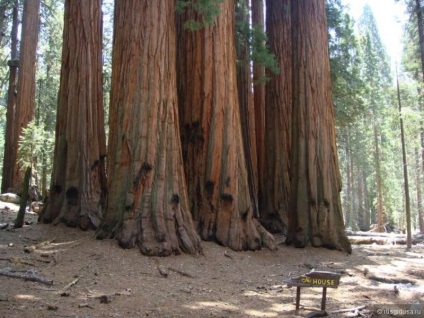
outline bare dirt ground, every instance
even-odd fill
[[[319,310],[321,299],[321,288],[302,288],[301,310],[295,313],[296,288],[288,288],[282,280],[308,273],[312,269],[342,273],[339,289],[327,289],[327,311],[364,306],[360,311],[332,314],[331,317],[378,317],[371,310],[373,305],[382,306],[393,304],[424,304],[424,246],[415,245],[409,252],[403,246],[369,246],[355,247],[352,255],[330,250],[313,248],[297,249],[280,244],[278,251],[235,252],[213,243],[203,242],[204,256],[181,255],[164,258],[142,256],[137,249],[123,250],[112,240],[96,241],[93,232],[84,232],[62,226],[37,224],[37,215],[26,214],[26,219],[30,224],[21,229],[0,229],[0,271],[29,275],[53,281],[51,285],[0,275],[0,317],[240,317],[304,317],[313,310]],[[6,208],[6,204],[0,202],[0,223],[12,223],[16,216],[15,210]],[[373,276],[388,279],[399,279],[401,283],[383,283],[369,278]],[[417,316],[395,316],[400,317],[424,317],[423,313]]]

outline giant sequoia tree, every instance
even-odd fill
[[[39,20],[40,0],[24,1],[23,19],[22,24],[20,54],[17,91],[16,110],[14,111],[12,140],[13,144],[10,149],[11,153],[5,154],[11,157],[9,164],[10,173],[7,177],[10,183],[4,187],[13,187],[19,191],[23,177],[23,172],[18,162],[18,145],[19,137],[22,133],[22,129],[26,127],[30,121],[34,118],[35,108],[36,69],[38,36]]]
[[[13,186],[13,171],[15,164],[16,157],[12,155],[17,144],[16,138],[14,131],[14,123],[16,107],[16,97],[18,73],[18,38],[19,18],[18,14],[19,10],[19,0],[15,0],[13,5],[12,16],[11,41],[11,59],[9,62],[9,84],[7,96],[7,118],[5,134],[5,141],[3,165],[1,191],[6,192],[9,187]]]
[[[271,74],[271,79],[266,86],[265,131],[265,168],[264,189],[261,193],[262,210],[261,221],[270,231],[279,231],[288,225],[288,209],[290,190],[290,164],[292,105],[292,33],[290,0],[277,1],[269,0],[266,2],[267,8],[267,30],[271,51],[275,56],[282,71],[278,74]]]
[[[127,248],[138,245],[143,254],[164,256],[183,252],[196,253],[201,252],[200,239],[193,226],[189,208],[186,185],[184,177],[178,121],[178,111],[176,86],[175,33],[174,17],[175,13],[175,2],[167,0],[126,0],[115,2],[114,34],[110,118],[110,129],[108,155],[108,198],[105,218],[98,232],[98,238],[115,236],[122,247]]]
[[[101,0],[86,1],[82,0],[66,0],[65,7],[64,39],[63,43],[61,77],[57,112],[56,133],[53,173],[49,201],[40,217],[43,222],[62,221],[71,226],[79,226],[84,229],[92,226],[97,227],[100,223],[104,201],[106,184],[104,166],[106,151],[102,91],[102,63]]]
[[[291,173],[291,189],[289,215],[289,224],[287,242],[303,248],[309,241],[314,247],[323,246],[351,252],[351,247],[344,230],[344,223],[340,200],[341,180],[339,171],[335,138],[334,115],[330,74],[325,11],[325,0],[296,0],[291,3],[292,7],[293,71],[293,113],[292,136]]]
[[[235,250],[258,249],[263,246],[274,247],[274,242],[269,233],[265,231],[254,216],[254,203],[250,195],[247,170],[243,146],[236,75],[236,57],[234,39],[234,0],[227,0],[220,5],[220,12],[213,25],[194,31],[184,30],[181,26],[179,34],[179,90],[183,152],[185,168],[193,217],[201,237],[205,240],[214,240]],[[181,22],[202,20],[202,16],[194,10],[190,10],[180,16]]]

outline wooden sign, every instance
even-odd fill
[[[325,311],[326,301],[326,296],[327,288],[338,288],[340,281],[341,275],[337,273],[322,271],[312,271],[308,273],[301,276],[292,278],[283,282],[289,286],[297,286],[296,299],[296,311],[298,311],[300,306],[300,301],[301,287],[319,287],[323,288],[322,298],[321,305],[321,309]]]
[[[321,287],[336,288],[339,286],[340,280],[341,275],[336,273],[323,271],[313,271],[299,277],[295,277],[283,282],[290,286],[307,287]]]

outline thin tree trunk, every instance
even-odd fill
[[[291,187],[289,223],[287,243],[292,243],[297,247],[305,247],[309,242],[316,247],[321,246],[345,251],[351,253],[352,249],[345,232],[340,196],[341,186],[341,179],[338,162],[335,136],[334,117],[329,61],[327,32],[324,0],[292,0],[293,33],[293,109],[291,170],[292,182]]]
[[[23,174],[21,167],[17,162],[18,158],[17,154],[18,150],[18,144],[22,131],[34,117],[35,109],[36,66],[37,58],[36,52],[38,41],[40,0],[32,0],[24,2],[21,42],[18,80],[16,108],[14,122],[14,144],[12,147],[11,170],[12,168],[12,183],[14,188],[19,190],[21,186]]]
[[[422,199],[422,191],[421,176],[422,170],[421,172],[420,158],[419,151],[417,147],[415,147],[415,159],[416,166],[415,164],[416,178],[417,200],[417,201],[418,222],[420,233],[424,235],[424,217]]]
[[[404,128],[403,121],[402,112],[402,108],[400,90],[398,74],[396,74],[397,78],[397,90],[398,106],[400,125],[401,134],[402,156],[403,168],[404,180],[405,202],[406,217],[407,229],[407,248],[412,248],[412,239],[411,216],[410,205],[409,184],[407,164],[406,148]]]
[[[374,139],[375,157],[376,175],[377,197],[377,232],[381,232],[385,229],[383,228],[384,222],[384,209],[383,204],[382,181],[381,171],[380,152],[379,139],[378,137],[377,124],[374,123],[373,128]]]
[[[263,80],[265,77],[265,67],[258,63],[254,63],[253,66],[254,113],[255,119],[255,128],[257,161],[257,165],[256,169],[257,173],[257,179],[258,203],[259,211],[263,211],[265,188],[265,111],[265,84]],[[253,27],[260,28],[261,32],[265,32],[264,9],[264,0],[251,0],[252,14],[252,19]]]
[[[292,55],[292,25],[290,7],[290,0],[279,1],[267,0],[267,30],[271,52],[275,55],[276,60],[281,70],[280,74],[270,74],[271,81],[266,85],[266,97],[265,120],[266,124],[265,135],[265,186],[263,196],[263,208],[261,221],[270,232],[280,232],[287,228],[290,190],[290,164],[293,97],[292,88],[292,70],[293,66]]]
[[[17,61],[18,55],[18,37],[19,19],[18,15],[19,9],[19,0],[15,0],[12,12],[11,46],[11,59],[8,64],[9,66],[9,84],[7,96],[7,107],[5,139],[4,155],[3,162],[2,181],[1,190],[3,193],[13,186],[13,171],[14,163],[12,159],[15,152],[15,147],[17,147],[17,141],[15,141],[16,137],[14,133],[15,113],[16,109],[17,91],[18,66],[19,62]]]
[[[65,5],[65,19],[63,35],[62,63],[56,126],[56,133],[52,181],[49,200],[40,217],[43,222],[61,221],[72,227],[79,226],[82,230],[99,226],[102,216],[106,192],[105,167],[106,144],[105,139],[102,88],[102,31],[101,0],[66,0]]]
[[[365,220],[366,222],[364,226],[366,231],[370,229],[371,216],[371,212],[370,210],[371,208],[369,200],[369,196],[368,185],[366,176],[365,169],[362,169],[362,173],[361,176],[363,184],[364,202],[364,210]]]
[[[354,222],[352,212],[352,202],[353,198],[352,193],[352,175],[353,161],[352,157],[350,153],[350,139],[349,132],[347,132],[345,148],[346,162],[346,191],[345,206],[345,210],[344,215],[345,213],[346,226],[353,228]]]
[[[418,30],[419,40],[420,54],[421,60],[421,64],[423,76],[423,82],[424,80],[424,33],[423,14],[421,4],[421,0],[415,0],[415,9],[417,17]]]
[[[116,236],[121,247],[127,248],[138,245],[143,254],[164,256],[184,252],[195,254],[201,252],[200,239],[195,230],[191,218],[184,175],[179,132],[176,83],[175,2],[167,0],[127,0],[115,2],[113,57],[108,158],[108,198],[105,218],[97,234],[98,238]]]
[[[216,19],[215,24],[194,32],[181,29],[178,35],[180,45],[178,60],[180,84],[179,91],[182,126],[183,155],[190,200],[190,205],[198,231],[204,240],[214,240],[235,250],[255,250],[265,246],[274,248],[275,244],[271,235],[263,229],[254,217],[254,203],[251,198],[243,146],[236,76],[236,57],[234,39],[234,0],[227,0],[220,5],[220,14]],[[188,12],[180,17],[180,27],[184,21],[200,18],[195,12]]]

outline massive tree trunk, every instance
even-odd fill
[[[292,108],[293,97],[292,90],[292,31],[290,5],[290,0],[279,1],[267,0],[267,30],[271,51],[275,56],[281,70],[280,75],[270,74],[271,79],[266,88],[266,100],[265,119],[266,123],[265,138],[265,186],[263,196],[263,208],[260,221],[272,232],[282,231],[288,225],[288,210],[290,190],[290,162],[291,142]]]
[[[255,117],[253,100],[252,81],[252,77],[250,55],[249,34],[243,34],[240,36],[236,37],[237,67],[237,80],[239,103],[243,142],[245,158],[247,167],[249,187],[250,194],[253,205],[253,210],[255,217],[259,217],[258,199],[257,194],[258,190],[258,178],[255,127]],[[249,8],[249,0],[241,0],[236,7],[236,18],[239,23],[242,23],[249,28],[250,19]]]
[[[105,139],[102,88],[102,29],[101,0],[66,0],[65,5],[65,19],[63,35],[62,63],[57,114],[55,147],[52,179],[49,200],[40,217],[43,222],[62,221],[72,227],[79,226],[84,229],[91,227],[97,227],[100,223],[106,193],[105,166],[106,145]]]
[[[257,156],[256,160],[257,186],[259,212],[261,211],[264,204],[265,186],[265,128],[265,85],[264,81],[265,75],[265,67],[259,63],[253,63],[253,70],[254,109],[255,123],[256,151]],[[264,6],[264,0],[251,0],[252,12],[252,22],[254,28],[258,28],[263,32],[265,32]]]
[[[17,163],[18,159],[18,144],[22,131],[34,117],[35,108],[36,64],[37,58],[36,53],[38,41],[39,25],[39,18],[40,0],[24,1],[24,5],[21,40],[20,56],[18,80],[16,108],[15,113],[13,132],[14,137],[13,142],[11,158],[11,164],[12,178],[11,183],[14,188],[20,190],[23,179],[23,174],[22,167]]]
[[[335,138],[334,115],[330,74],[328,48],[328,43],[324,0],[292,0],[293,50],[293,118],[292,129],[291,184],[289,224],[287,242],[292,243],[297,247],[305,247],[309,242],[316,247],[321,246],[351,252],[351,246],[345,232],[340,196],[341,186],[341,178],[339,170]]]
[[[1,190],[3,193],[13,186],[13,171],[14,167],[13,156],[18,143],[15,139],[17,138],[14,132],[15,116],[17,95],[18,61],[17,62],[18,54],[18,36],[19,20],[18,16],[19,8],[19,0],[15,0],[12,12],[11,46],[11,59],[8,64],[9,66],[9,84],[7,96],[7,109],[4,153]]]
[[[167,0],[127,0],[115,2],[114,34],[108,158],[108,198],[105,218],[98,232],[98,238],[116,236],[121,247],[128,248],[138,245],[143,254],[164,256],[184,252],[195,254],[201,252],[200,239],[193,225],[188,203],[187,190],[184,177],[178,121],[178,110],[176,85],[175,2]]]
[[[214,240],[235,250],[255,250],[265,246],[274,248],[275,244],[271,235],[262,228],[254,217],[254,203],[250,196],[247,169],[244,155],[236,77],[236,59],[234,40],[234,0],[227,0],[220,5],[220,14],[216,19],[215,24],[194,32],[181,29],[178,36],[180,45],[179,50],[179,74],[180,82],[179,91],[182,128],[183,154],[191,207],[198,231],[204,240]],[[196,13],[190,11],[180,17],[180,22],[200,18]]]

